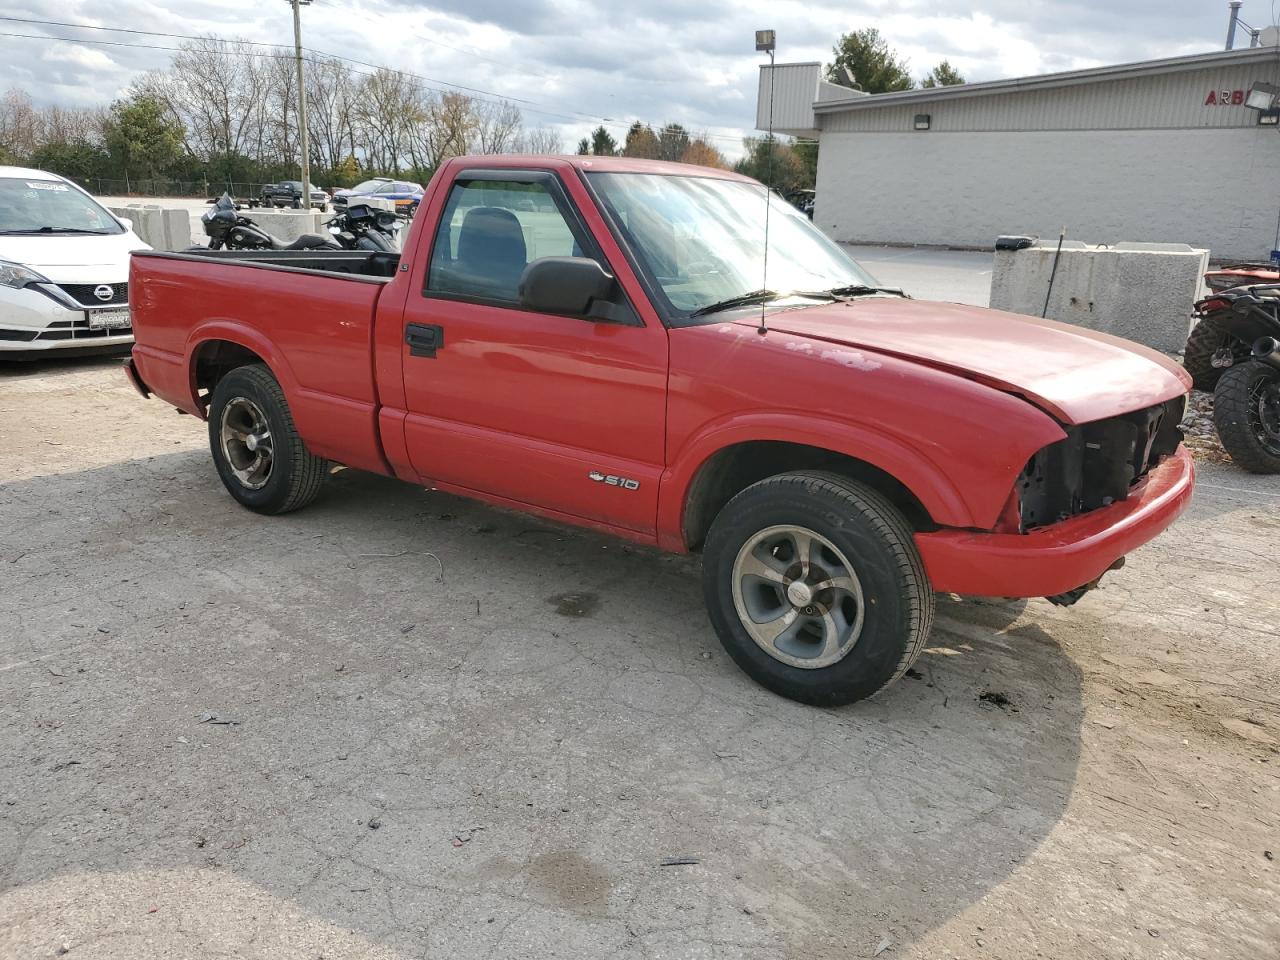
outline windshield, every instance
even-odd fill
[[[359,183],[350,190],[354,193],[371,193],[388,182],[384,180],[369,180]]]
[[[124,230],[107,211],[79,190],[63,182],[20,178],[0,178],[0,234],[27,233],[86,233],[119,234]]]
[[[822,291],[853,286],[875,287],[876,281],[819,231],[799,211],[775,195],[770,194],[768,261],[767,277],[764,262],[765,190],[760,184],[704,177],[595,172],[587,176],[621,227],[642,264],[675,310],[687,315],[729,299],[764,290],[786,294]]]

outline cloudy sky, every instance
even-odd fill
[[[567,147],[604,117],[622,129],[635,118],[657,124],[672,120],[708,134],[731,156],[753,122],[756,67],[752,30],[769,27],[778,30],[778,61],[831,60],[831,46],[843,31],[877,26],[919,75],[946,57],[973,81],[1221,49],[1226,34],[1225,0],[912,0],[434,0],[316,0],[304,10],[304,45],[518,100],[529,124],[559,127]],[[282,0],[25,0],[0,4],[0,16],[292,43],[290,6]],[[137,72],[166,65],[167,50],[77,44],[0,35],[0,88],[24,88],[37,102],[85,105],[107,102],[124,92]],[[0,20],[0,33],[89,38],[169,46],[181,41]],[[1246,0],[1242,15],[1257,27],[1273,21],[1273,0]]]

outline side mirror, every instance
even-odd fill
[[[133,222],[132,219],[125,217],[117,217],[119,223],[127,230],[131,230],[133,226]]]
[[[612,321],[614,304],[609,302],[616,290],[616,280],[593,259],[578,257],[543,257],[530,262],[522,272],[518,288],[521,306],[536,312],[584,317],[588,319]]]

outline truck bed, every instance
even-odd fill
[[[376,425],[378,399],[372,360],[374,317],[379,297],[397,267],[399,255],[364,251],[201,251],[177,253],[147,252],[132,256],[129,297],[134,310],[135,360],[143,380],[157,396],[190,413],[203,417],[207,401],[204,371],[227,351],[248,351],[269,365],[284,389],[299,432],[316,454],[368,470],[386,472]]]
[[[347,274],[373,279],[388,279],[393,278],[401,255],[375,251],[349,250],[286,250],[276,251],[214,250],[196,247],[173,256],[190,256],[225,261],[230,260],[249,265],[316,272]]]

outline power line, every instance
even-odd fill
[[[312,48],[305,48],[310,54],[377,70],[384,70],[421,81],[436,92],[445,93],[444,87],[465,92],[495,103],[506,101],[520,104],[522,109],[529,112],[570,122],[586,121],[619,130],[629,129],[630,123],[576,111],[537,109],[551,105],[439,79]],[[0,21],[25,23],[146,36],[270,48],[277,51],[288,50],[287,45],[239,39],[231,39],[210,35],[194,35],[82,24],[68,22],[6,16],[0,16]],[[0,37],[51,40],[65,42],[182,52],[183,47],[105,40],[0,32]],[[279,58],[283,53],[256,53],[245,50],[215,50],[222,55]],[[741,137],[705,133],[704,139],[741,143]],[[353,71],[366,76],[373,74]],[[477,54],[468,54],[485,60]],[[308,63],[318,62],[309,58]]]

